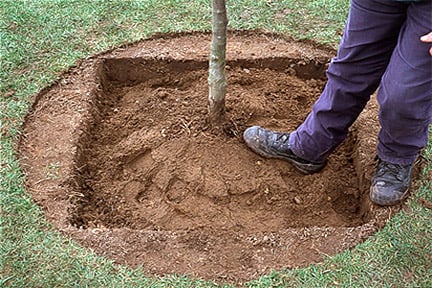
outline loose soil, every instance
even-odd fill
[[[373,170],[377,130],[377,104],[372,100],[351,130],[348,138],[330,158],[327,167],[320,173],[307,176],[295,171],[287,162],[263,158],[248,150],[241,137],[243,129],[254,124],[281,131],[291,131],[301,124],[325,85],[325,67],[335,51],[310,43],[293,41],[285,37],[257,32],[231,32],[228,41],[227,67],[228,87],[225,124],[218,128],[210,127],[207,120],[207,80],[209,35],[197,33],[173,35],[161,35],[86,59],[63,75],[58,82],[39,93],[25,123],[25,132],[20,148],[28,190],[46,213],[47,218],[63,233],[100,254],[132,267],[142,266],[145,273],[159,275],[179,273],[206,279],[241,283],[276,269],[304,266],[354,246],[376,231],[397,208],[381,208],[370,205],[367,195],[370,176]]]

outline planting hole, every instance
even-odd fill
[[[322,172],[304,176],[285,161],[263,158],[249,150],[242,139],[242,132],[249,126],[258,125],[275,130],[289,132],[302,123],[325,85],[325,69],[333,51],[308,43],[299,43],[273,35],[235,32],[229,36],[227,68],[228,86],[227,90],[225,124],[218,128],[210,127],[207,120],[208,35],[198,33],[154,38],[88,59],[64,75],[59,82],[41,92],[26,120],[25,133],[20,149],[29,191],[45,211],[48,219],[64,233],[100,254],[132,267],[142,266],[147,274],[183,273],[207,279],[241,282],[276,269],[304,266],[321,260],[323,255],[335,254],[360,242],[375,231],[388,218],[389,208],[371,209],[367,195],[367,189],[374,162],[377,129],[376,104],[371,103],[350,131],[348,138],[330,157],[327,165]],[[47,177],[46,167],[51,167],[55,163],[55,177]]]

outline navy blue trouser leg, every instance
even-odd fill
[[[428,137],[428,128],[432,118],[432,58],[429,54],[428,50],[431,44],[420,42],[419,38],[432,30],[432,1],[426,1],[412,4],[408,7],[407,18],[400,32],[396,48],[393,52],[390,62],[382,79],[378,95],[378,101],[380,105],[380,112],[379,119],[382,127],[379,134],[378,156],[385,161],[397,164],[411,164],[417,157],[421,149],[427,145]]]
[[[420,42],[419,35],[432,31],[430,20],[427,15],[431,9],[431,2],[408,4],[385,0],[353,0],[350,7],[350,12],[337,56],[331,62],[327,73],[328,81],[323,92],[303,124],[291,134],[289,141],[293,151],[299,156],[310,161],[322,161],[346,138],[348,130],[382,80],[379,96],[381,105],[380,120],[383,126],[379,138],[378,154],[385,160],[395,163],[404,163],[413,160],[413,154],[417,155],[420,148],[425,145],[424,132],[430,121],[430,90],[431,73],[427,66],[432,63],[428,52],[428,45]],[[412,78],[419,79],[414,83],[422,83],[420,97],[412,88]],[[410,53],[411,49],[416,56],[407,58],[395,57],[396,53]],[[420,128],[422,133],[421,139],[413,140],[411,136],[418,133]],[[402,73],[414,73],[401,81],[393,77],[403,77]],[[397,88],[390,83],[389,78],[401,84]],[[414,105],[410,111],[404,111],[404,105]],[[407,142],[416,142],[415,145],[404,142],[401,135],[406,135]],[[417,109],[424,111],[422,117],[418,116]],[[393,95],[395,90],[404,97]],[[411,128],[407,127],[406,119],[409,119]],[[419,106],[427,107],[421,110]],[[397,109],[401,113],[394,113]]]

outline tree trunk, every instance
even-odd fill
[[[212,126],[218,125],[222,123],[224,119],[225,108],[226,82],[225,66],[226,52],[226,35],[228,20],[226,10],[225,0],[212,0],[212,32],[211,47],[209,65],[209,75],[208,79],[209,87],[209,121]]]

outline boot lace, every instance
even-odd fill
[[[382,177],[389,180],[393,180],[396,179],[400,181],[403,181],[408,171],[406,170],[408,169],[410,165],[407,165],[395,164],[380,160],[380,162],[378,166],[378,169],[377,174]]]
[[[276,141],[281,142],[283,144],[287,143],[289,139],[289,134],[283,133],[278,133],[276,136]]]

